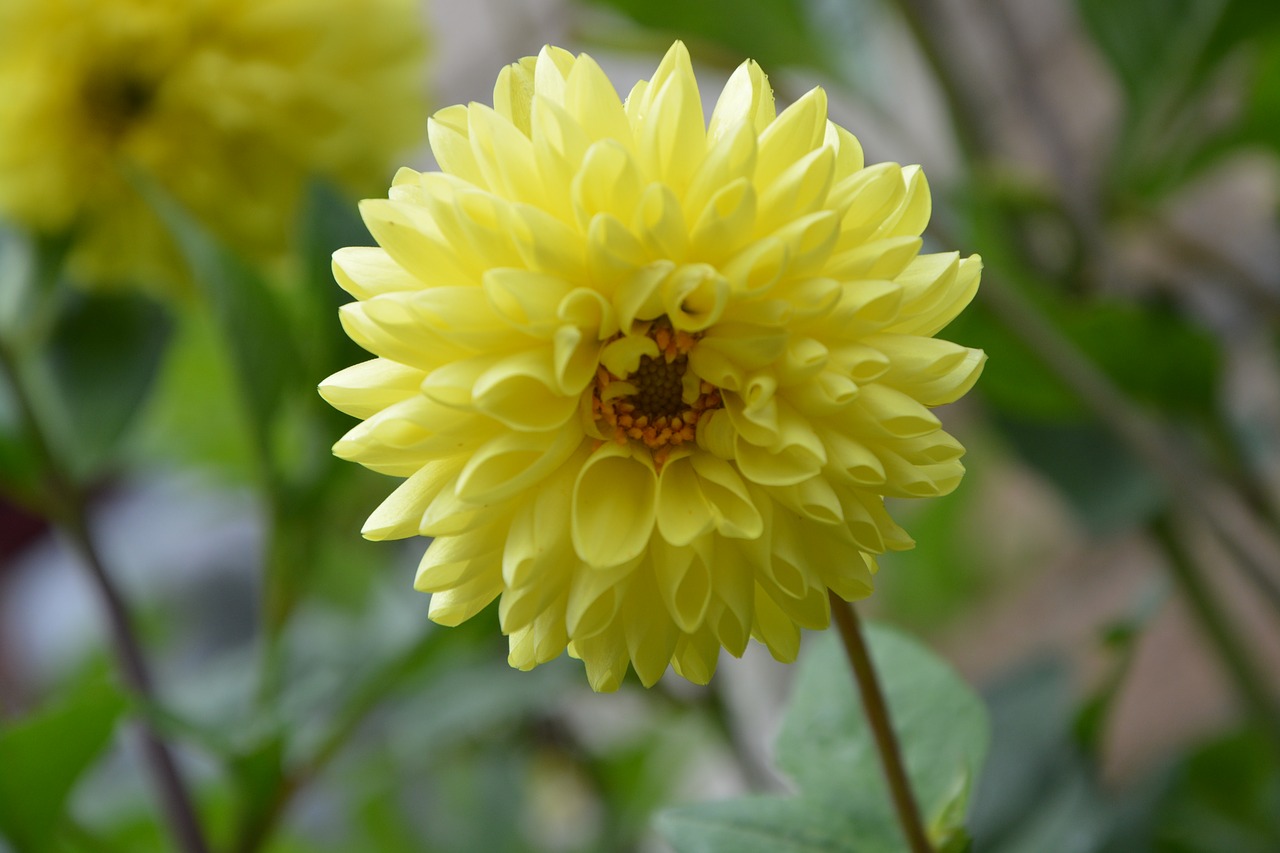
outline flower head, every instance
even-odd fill
[[[920,169],[889,163],[866,167],[856,138],[827,119],[824,91],[815,89],[779,114],[761,68],[747,61],[729,80],[707,124],[687,51],[679,42],[623,102],[593,59],[550,47],[501,71],[492,108],[474,103],[437,112],[428,131],[440,172],[400,171],[387,199],[364,201],[361,213],[381,248],[347,248],[334,255],[336,279],[357,299],[340,312],[349,336],[378,357],[341,371],[320,386],[327,401],[363,420],[335,445],[336,455],[407,480],[372,514],[363,532],[372,539],[434,536],[417,573],[416,588],[432,593],[430,618],[457,625],[500,597],[499,615],[514,667],[531,668],[568,650],[583,660],[593,689],[615,689],[631,665],[647,686],[671,666],[695,683],[710,679],[721,647],[738,656],[753,636],[781,660],[795,659],[800,629],[829,624],[828,588],[848,600],[870,594],[876,554],[913,545],[885,510],[884,497],[940,496],[962,478],[961,448],[928,409],[961,397],[981,372],[983,353],[933,338],[973,297],[981,261],[950,254],[919,255],[931,201]]]
[[[384,181],[391,159],[419,141],[426,116],[422,103],[423,39],[414,0],[109,0],[5,0],[0,10],[0,216],[40,232],[76,231],[72,270],[90,284],[134,282],[160,287],[184,280],[174,244],[131,181],[134,171],[159,184],[221,237],[244,252],[266,259],[286,247],[301,190],[310,175],[326,176],[363,195]]]

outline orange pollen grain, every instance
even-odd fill
[[[621,445],[635,440],[651,450],[656,466],[660,468],[673,448],[694,440],[698,421],[705,412],[722,407],[719,389],[704,380],[700,384],[698,397],[691,404],[683,399],[683,380],[688,364],[688,356],[700,336],[673,329],[663,317],[649,329],[648,335],[659,347],[658,357],[643,356],[636,370],[626,377],[615,376],[602,366],[598,368],[591,403],[591,414],[604,433]],[[636,387],[636,393],[607,400],[604,393],[612,383],[624,380]]]

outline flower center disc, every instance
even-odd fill
[[[602,432],[620,444],[638,442],[651,450],[656,465],[660,468],[673,448],[695,439],[697,422],[706,411],[722,407],[722,400],[716,387],[705,381],[692,381],[697,377],[686,377],[689,352],[697,342],[697,336],[673,330],[664,317],[654,323],[647,336],[657,344],[659,352],[656,356],[641,356],[638,367],[626,377],[617,377],[603,366],[599,366],[592,401],[592,416]]]
[[[652,418],[661,416],[676,417],[684,407],[682,396],[682,382],[687,367],[688,355],[682,354],[668,362],[662,355],[656,358],[642,355],[638,369],[627,379],[638,389],[629,399],[634,402],[637,412]]]

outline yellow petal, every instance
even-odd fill
[[[577,60],[569,74],[566,83],[564,97],[564,106],[592,140],[614,139],[628,148],[632,145],[632,131],[620,99],[611,82],[596,62],[584,54]]]
[[[638,369],[642,357],[657,358],[660,352],[655,341],[647,336],[629,335],[618,339],[606,345],[600,356],[600,363],[615,376],[626,376]]]
[[[570,191],[578,224],[585,229],[597,213],[608,214],[624,222],[634,220],[643,188],[639,168],[628,150],[620,143],[610,138],[593,143],[581,159],[581,166],[573,177]]]
[[[658,477],[657,508],[656,518],[658,530],[663,541],[676,546],[685,546],[714,527],[715,517],[701,489],[699,476],[694,468],[692,459],[686,454],[677,455],[673,454],[664,465]],[[686,562],[693,557],[691,551],[687,556]]]
[[[834,152],[824,145],[785,168],[775,181],[763,189],[760,196],[759,213],[755,228],[760,235],[772,233],[794,220],[813,213],[825,207],[834,169]]]
[[[583,466],[574,487],[572,523],[572,536],[576,553],[590,567],[615,566],[638,557],[648,544],[656,519],[657,476],[648,457],[636,457],[628,447],[606,443],[596,450]]]
[[[472,279],[469,271],[465,270],[447,242],[439,237],[439,230],[429,213],[422,208],[383,199],[361,201],[359,209],[366,226],[380,246],[398,265],[414,277],[430,284],[457,284]]]
[[[578,60],[572,53],[557,47],[547,45],[542,48],[538,55],[534,68],[535,88],[537,95],[559,104],[564,105],[566,81]]]
[[[736,470],[721,458],[696,453],[691,464],[698,477],[698,488],[711,510],[716,531],[723,536],[731,538],[757,538],[763,531],[763,521],[759,510],[749,491]]]
[[[439,624],[452,627],[461,624],[479,613],[501,593],[501,579],[492,572],[479,573],[462,585],[433,593],[428,610],[428,618]],[[477,564],[489,565],[497,561],[497,553],[490,553],[476,560]]]
[[[457,490],[459,496],[476,504],[504,500],[534,485],[568,458],[582,441],[581,429],[575,423],[543,433],[507,431],[478,447],[459,475]]]
[[[822,144],[826,132],[827,116],[827,98],[821,87],[812,89],[782,112],[760,134],[756,184],[763,189],[773,183],[786,169]]]
[[[798,627],[758,585],[755,592],[754,609],[755,619],[751,635],[765,645],[776,660],[786,663],[794,662],[799,653],[800,635]]]
[[[680,631],[692,633],[702,625],[712,598],[712,581],[710,567],[694,548],[682,546],[673,547],[660,540],[655,540],[652,554],[655,582],[665,608]],[[674,649],[666,651],[668,662]]]
[[[898,320],[884,329],[895,333],[931,336],[943,328],[970,303],[977,291],[982,265],[981,258],[975,255],[960,261],[955,253],[928,255],[917,257],[897,279],[903,291],[903,302]]]
[[[683,635],[677,644],[672,661],[672,666],[680,676],[695,684],[707,684],[714,674],[718,662],[719,646],[714,635],[705,630],[694,635]]]
[[[965,394],[978,379],[986,359],[985,352],[938,339],[903,335],[881,335],[866,339],[867,343],[884,354],[888,360],[887,369],[878,381],[906,394],[926,406],[937,406],[952,402]]]
[[[468,136],[467,107],[460,105],[454,105],[439,111],[428,120],[428,137],[431,150],[442,170],[484,189],[487,185],[475,159]]]
[[[775,118],[773,93],[766,75],[756,62],[748,60],[738,67],[729,78],[717,101],[708,126],[708,140],[715,143],[738,127],[745,125],[755,135],[763,131]]]
[[[724,262],[737,253],[748,235],[755,230],[756,198],[754,187],[746,178],[739,178],[718,189],[698,215],[691,233],[688,253],[690,257],[710,262]],[[750,281],[750,271],[738,273],[736,291],[762,290],[777,277],[771,277],[764,286]],[[774,261],[780,265],[781,259],[775,256]]]
[[[905,394],[880,384],[872,384],[864,387],[853,407],[861,415],[857,422],[860,427],[864,425],[871,427],[870,433],[886,435],[896,438],[911,438],[932,433],[941,427],[936,416],[918,402]]]
[[[673,621],[662,616],[664,606],[652,576],[647,573],[639,573],[627,590],[626,599],[619,616],[623,623],[628,653],[633,667],[642,684],[647,688],[656,683],[668,667],[681,634]]]
[[[685,264],[674,270],[662,284],[660,295],[666,316],[675,329],[690,332],[701,332],[711,327],[721,318],[728,303],[730,292],[729,282],[712,266],[705,264]]]
[[[650,180],[661,181],[678,196],[682,197],[701,164],[706,151],[706,132],[700,96],[687,51],[682,43],[676,42],[668,52],[657,70],[646,94],[652,96],[649,109],[636,128],[639,160],[646,175]]]
[[[339,410],[358,418],[367,418],[388,407],[418,393],[419,386],[425,376],[424,371],[381,358],[375,358],[344,369],[323,380],[318,387],[322,398]]]
[[[558,314],[561,301],[573,289],[573,285],[555,276],[512,268],[501,268],[486,272],[483,281],[484,294],[497,315],[517,329],[536,337],[550,337],[562,324]]]
[[[427,507],[454,477],[461,466],[459,462],[450,459],[432,461],[402,483],[386,498],[370,516],[361,530],[362,536],[373,541],[404,538],[418,533],[422,517]]]
[[[493,94],[494,109],[509,121],[528,136],[531,128],[531,105],[535,90],[534,81],[535,57],[526,57],[518,62],[505,67],[500,71]]]
[[[537,170],[530,138],[508,119],[497,112],[480,104],[472,103],[468,108],[469,137],[477,167],[491,190],[510,200],[537,203],[543,193]]]
[[[384,249],[376,247],[345,247],[334,252],[332,267],[336,281],[344,290],[358,299],[365,299],[383,293],[418,290],[427,285],[422,280],[416,277],[391,258]]]

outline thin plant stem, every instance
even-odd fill
[[[0,342],[0,370],[9,384],[20,418],[44,470],[47,486],[50,515],[62,529],[84,564],[103,605],[114,650],[125,686],[143,709],[158,707],[152,680],[126,605],[105,564],[90,528],[85,497],[62,467],[41,424],[34,402],[27,390],[14,354]],[[185,853],[205,853],[209,850],[190,793],[169,747],[145,712],[140,719],[143,756],[161,802],[162,811],[179,849]]]
[[[849,659],[900,826],[908,842],[911,853],[935,853],[927,836],[905,767],[884,696],[864,638],[856,608],[833,593],[829,593],[832,613]]]

